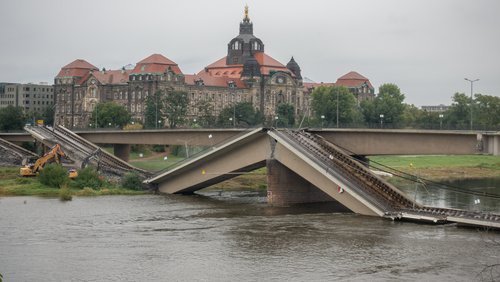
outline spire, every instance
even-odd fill
[[[243,21],[245,22],[249,22],[250,20],[248,14],[248,5],[245,5],[244,13],[244,17]]]
[[[288,63],[287,63],[286,67],[294,74],[297,79],[302,79],[300,66],[298,64],[294,59],[293,56],[292,57]]]

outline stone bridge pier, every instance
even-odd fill
[[[330,202],[338,207],[338,210],[347,211],[349,210],[343,206],[330,196],[311,183],[306,180],[276,160],[272,159],[268,159],[266,162],[267,170],[267,198],[268,204],[275,206],[287,206],[295,204]]]

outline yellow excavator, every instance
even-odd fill
[[[60,164],[60,158],[67,156],[62,150],[59,144],[56,144],[52,149],[43,156],[37,159],[32,163],[33,159],[24,160],[23,165],[20,169],[20,175],[24,177],[29,176],[35,176],[42,170],[44,166],[48,163],[56,162],[56,163]],[[73,179],[77,177],[78,175],[77,171],[73,169],[69,169],[69,178]]]

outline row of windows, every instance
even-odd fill
[[[0,101],[0,104],[3,105],[14,105],[14,101]]]
[[[13,98],[16,96],[13,94],[4,94],[6,95],[2,95],[1,94],[0,99]]]
[[[53,88],[52,87],[48,88],[50,87],[43,88],[45,87],[40,87],[42,88],[38,88],[38,92],[39,91],[41,90],[41,92],[53,92]],[[29,87],[24,87],[23,90],[26,91],[30,91],[31,88]],[[32,89],[33,92],[36,92],[37,90],[36,86],[35,88],[34,86]]]
[[[42,94],[33,94],[33,98],[51,99],[53,99],[53,94],[49,95],[47,94],[48,95]],[[30,98],[30,94],[24,94],[25,98]]]

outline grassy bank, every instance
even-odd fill
[[[56,197],[60,196],[61,189],[56,187],[49,187],[40,183],[36,177],[19,177],[19,167],[0,167],[0,196],[37,196]],[[110,184],[97,190],[89,188],[80,189],[76,188],[68,188],[70,195],[77,196],[87,196],[110,195],[132,195],[143,194],[146,192],[127,189],[122,188],[116,185]]]
[[[412,174],[418,174],[419,176],[433,180],[449,180],[460,179],[489,178],[500,177],[500,156],[470,155],[464,156],[370,156],[373,166],[376,166],[375,162]]]

